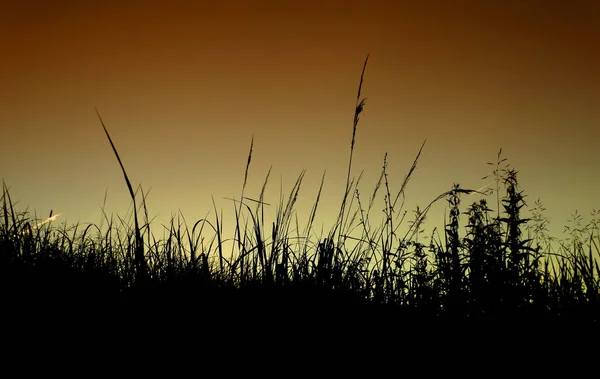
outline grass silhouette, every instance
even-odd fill
[[[532,219],[523,218],[524,194],[518,185],[517,174],[499,153],[492,174],[497,187],[482,194],[495,196],[496,210],[490,209],[485,198],[473,203],[461,214],[461,196],[481,192],[454,186],[417,211],[413,221],[405,221],[404,193],[422,152],[422,145],[397,193],[391,193],[385,156],[381,176],[366,204],[358,189],[358,181],[350,177],[356,131],[366,100],[360,98],[366,59],[357,95],[346,185],[337,220],[325,238],[311,241],[312,224],[318,211],[324,175],[305,230],[292,229],[294,206],[299,195],[304,173],[300,174],[285,203],[282,195],[270,230],[264,219],[266,178],[258,199],[246,198],[245,191],[253,146],[251,142],[240,199],[235,201],[235,230],[231,253],[226,252],[222,221],[215,207],[215,220],[202,219],[189,226],[183,217],[172,218],[165,237],[157,240],[152,233],[143,194],[141,204],[136,203],[136,195],[103,120],[98,116],[121,167],[133,202],[133,221],[105,216],[106,227],[41,225],[27,212],[15,212],[7,184],[3,184],[0,227],[0,282],[5,309],[16,318],[38,315],[90,319],[132,316],[130,323],[141,326],[142,320],[152,314],[156,323],[168,327],[167,319],[190,325],[216,320],[237,331],[242,325],[259,330],[275,325],[316,325],[326,328],[352,324],[350,331],[360,329],[364,323],[380,323],[385,328],[432,322],[501,322],[517,325],[543,321],[558,322],[597,323],[600,309],[599,229],[597,221],[582,227],[579,215],[568,242],[558,242],[547,235],[542,203],[536,202]],[[444,230],[425,241],[421,226],[432,204],[447,200],[450,211]],[[369,216],[378,193],[384,192],[384,224],[372,226]],[[466,215],[465,236],[460,238],[460,214]],[[398,230],[405,223],[408,227],[404,235]],[[204,239],[207,229],[213,236]]]

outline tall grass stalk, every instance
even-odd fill
[[[118,152],[98,111],[97,108],[95,110],[111,146],[123,173],[133,204],[134,219],[135,245],[134,245],[136,269],[137,269],[136,275],[138,280],[143,281],[147,278],[147,272],[146,261],[144,251],[144,245],[139,225],[137,212],[136,199],[132,186]],[[144,202],[143,201],[145,207],[145,200]]]

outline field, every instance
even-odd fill
[[[530,220],[521,216],[526,206],[516,173],[499,152],[490,175],[497,187],[480,194],[485,198],[463,207],[460,198],[477,191],[455,186],[435,198],[426,208],[416,210],[414,220],[406,221],[403,208],[404,190],[419,162],[420,150],[397,193],[391,193],[384,163],[379,182],[368,197],[361,196],[351,175],[354,138],[365,103],[361,97],[362,75],[356,105],[346,187],[336,222],[326,235],[315,240],[312,224],[320,204],[317,195],[308,224],[301,229],[294,221],[293,213],[303,176],[299,176],[291,193],[278,204],[276,223],[264,224],[264,198],[250,199],[244,193],[253,150],[250,146],[244,180],[236,211],[235,236],[225,236],[216,208],[214,220],[202,219],[189,224],[182,218],[173,219],[167,234],[158,239],[153,235],[144,197],[134,190],[104,122],[99,118],[121,167],[133,204],[133,214],[128,218],[105,217],[104,227],[43,224],[28,212],[15,212],[8,187],[5,183],[0,204],[0,283],[6,311],[17,319],[36,317],[58,319],[75,318],[104,323],[117,318],[133,325],[144,323],[167,329],[175,324],[192,326],[213,324],[263,331],[271,327],[309,325],[334,329],[348,324],[353,331],[368,327],[377,330],[399,329],[401,325],[437,325],[441,323],[504,323],[527,325],[543,322],[558,323],[597,324],[600,308],[600,220],[594,218],[585,226],[579,215],[568,228],[569,240],[561,241],[548,236],[542,203],[536,201]],[[420,226],[432,204],[445,200],[450,209],[444,230],[427,234]],[[372,226],[369,216],[377,196],[384,196],[385,223]]]

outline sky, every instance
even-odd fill
[[[427,142],[407,189],[405,209],[410,214],[418,204],[421,208],[456,183],[471,190],[494,184],[481,178],[490,174],[499,149],[517,173],[529,205],[541,198],[554,231],[560,233],[575,209],[588,220],[590,211],[600,208],[600,148],[600,0],[512,0],[326,1],[131,1],[1,1],[0,5],[0,123],[1,132],[0,173],[18,210],[28,208],[41,218],[60,213],[55,222],[99,224],[103,213],[125,215],[131,203],[123,176],[95,110],[99,112],[119,152],[133,186],[149,191],[146,201],[155,232],[181,211],[190,225],[207,215],[214,220],[213,201],[229,226],[234,219],[232,198],[239,199],[252,138],[254,143],[245,196],[257,199],[270,167],[271,171],[265,198],[267,216],[274,216],[281,191],[286,198],[301,171],[306,170],[297,205],[300,226],[305,224],[324,172],[326,177],[315,227],[329,230],[337,215],[345,187],[357,89],[366,54],[370,54],[361,91],[367,102],[357,130],[352,177],[363,173],[359,188],[364,204],[376,185],[386,152],[390,191],[397,192],[423,141]],[[442,201],[431,209],[425,230],[442,223],[446,204]],[[372,210],[371,219],[382,218],[381,207]],[[463,197],[463,211],[475,199]]]

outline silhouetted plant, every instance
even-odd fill
[[[13,290],[10,300],[21,305],[34,298],[34,303],[64,297],[62,304],[98,303],[97,308],[107,304],[118,309],[130,307],[146,310],[176,309],[175,305],[200,311],[189,316],[211,312],[257,314],[264,308],[269,320],[288,317],[302,310],[321,323],[334,322],[323,315],[324,310],[343,309],[351,315],[366,308],[377,312],[388,309],[393,315],[476,319],[521,320],[521,316],[566,318],[576,317],[597,322],[600,307],[599,212],[592,211],[592,221],[586,225],[577,211],[567,228],[569,239],[554,250],[554,240],[549,236],[541,202],[536,202],[531,220],[522,216],[525,194],[518,187],[517,174],[498,153],[492,174],[496,186],[484,194],[495,194],[497,209],[490,209],[485,197],[467,208],[466,236],[461,237],[461,196],[478,192],[454,185],[423,208],[418,208],[404,230],[406,189],[424,147],[423,143],[396,193],[388,177],[386,152],[379,179],[365,209],[359,186],[361,178],[350,178],[358,120],[366,104],[361,96],[365,59],[356,103],[346,185],[337,220],[325,236],[314,237],[313,227],[325,178],[324,174],[306,226],[301,233],[297,219],[294,227],[294,211],[305,172],[301,172],[285,201],[282,193],[271,225],[265,221],[265,191],[270,174],[269,169],[259,196],[251,199],[246,192],[254,140],[251,141],[240,198],[234,199],[235,231],[231,240],[223,235],[223,215],[214,207],[214,222],[206,218],[196,221],[190,229],[182,214],[163,227],[164,238],[155,238],[150,228],[145,194],[141,190],[141,203],[136,202],[136,195],[106,128],[100,120],[121,167],[133,204],[130,219],[104,215],[101,226],[89,225],[81,230],[77,226],[56,228],[50,221],[41,227],[37,217],[15,212],[7,186],[3,185],[0,224],[0,272],[2,287]],[[424,240],[424,221],[431,206],[442,199],[447,201],[450,211],[441,237],[433,232],[428,242]],[[376,199],[381,191],[383,198],[382,221],[377,224],[372,213]],[[500,183],[505,187],[505,197],[500,196]],[[231,254],[226,253],[226,243],[231,243]],[[522,230],[530,232],[525,239]]]

